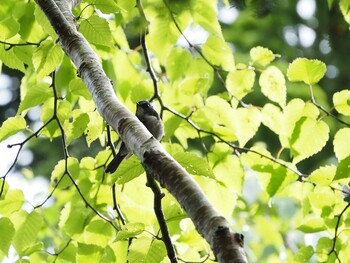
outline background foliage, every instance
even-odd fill
[[[245,234],[247,257],[253,262],[347,262],[349,229],[348,195],[350,150],[349,143],[349,76],[346,72],[348,57],[349,1],[287,1],[264,1],[263,7],[256,1],[234,1],[227,3],[206,0],[194,1],[142,1],[142,6],[134,1],[84,1],[73,10],[80,30],[101,58],[105,71],[114,84],[118,97],[133,111],[138,100],[154,96],[154,87],[146,65],[145,54],[150,55],[152,66],[159,80],[160,105],[166,131],[163,145],[193,176],[217,209],[232,223],[233,230]],[[1,1],[0,6],[0,57],[3,73],[13,77],[10,100],[1,109],[2,124],[0,135],[1,142],[15,134],[22,134],[12,146],[23,150],[14,168],[30,181],[41,176],[49,180],[50,184],[43,194],[30,201],[26,193],[32,189],[19,190],[7,183],[13,175],[2,172],[0,206],[0,259],[36,262],[67,261],[128,262],[166,262],[166,249],[157,237],[160,229],[153,213],[153,197],[145,182],[141,166],[135,157],[123,163],[115,174],[106,177],[102,169],[112,153],[106,145],[106,126],[96,111],[90,95],[56,41],[57,37],[43,14],[33,1]],[[209,247],[197,233],[184,212],[169,194],[163,199],[164,211],[179,258],[190,261],[214,260]],[[301,11],[305,2],[316,5],[315,12],[307,16]],[[147,49],[142,50],[140,36],[147,26]],[[34,158],[22,157],[29,149]]]

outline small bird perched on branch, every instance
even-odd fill
[[[160,141],[164,134],[164,126],[162,121],[160,117],[154,108],[149,101],[143,100],[136,103],[137,104],[136,116],[144,125],[148,130],[156,139]],[[128,150],[124,142],[122,142],[119,151],[112,161],[108,165],[105,170],[106,173],[111,173],[115,172],[120,164],[124,158],[129,158],[132,154]]]

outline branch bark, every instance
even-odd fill
[[[67,55],[72,61],[78,70],[79,75],[89,90],[100,114],[119,134],[121,138],[132,151],[143,162],[145,169],[155,176],[162,186],[166,188],[177,200],[191,218],[197,230],[207,241],[211,246],[216,257],[219,262],[247,262],[243,247],[243,236],[231,231],[227,220],[216,211],[192,177],[163,149],[161,145],[148,131],[128,109],[123,106],[116,96],[110,81],[102,69],[100,60],[87,41],[78,31],[74,23],[74,17],[71,12],[72,8],[80,2],[77,0],[35,0],[45,14],[58,35],[60,44]]]

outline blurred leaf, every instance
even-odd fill
[[[312,246],[305,246],[298,250],[298,252],[294,257],[294,262],[297,263],[305,263],[310,262],[311,257],[314,255],[314,251]]]
[[[49,98],[53,98],[53,92],[51,87],[46,83],[38,83],[40,84],[33,85],[29,87],[28,88],[26,93],[20,104],[18,111],[20,113],[27,109],[31,108],[43,103],[49,99]]]
[[[213,65],[220,66],[225,70],[227,71],[234,70],[235,68],[233,56],[232,52],[230,48],[227,43],[224,42],[221,38],[214,36],[210,36],[202,47],[202,50],[204,55]]]
[[[135,156],[134,155],[129,158],[125,160],[122,161],[118,168],[114,173],[109,176],[108,181],[110,185],[111,185],[116,182],[119,184],[124,184],[128,182],[141,175],[144,171],[139,159]]]
[[[350,90],[341,90],[343,91],[336,92],[333,96],[333,103],[336,110],[341,114],[348,116],[350,116]]]
[[[297,227],[297,229],[305,233],[314,233],[319,232],[326,229],[326,227],[323,219],[318,217],[317,218],[310,215],[310,216],[305,218],[300,226]]]
[[[19,24],[13,17],[9,16],[0,21],[0,39],[4,41],[14,36],[19,32],[20,26]]]
[[[313,171],[309,177],[307,177],[307,181],[309,181],[318,185],[322,185],[327,186],[331,183],[336,173],[336,167],[334,166],[323,166]]]
[[[14,116],[16,117],[11,117],[2,123],[2,125],[0,129],[0,142],[17,133],[25,129],[26,127],[26,122],[25,120],[22,116],[18,115]]]
[[[287,75],[290,81],[302,81],[306,84],[311,85],[318,83],[323,77],[326,71],[326,65],[322,62],[318,60],[314,59],[315,60],[311,60],[304,58],[297,58],[290,64],[288,68]]]

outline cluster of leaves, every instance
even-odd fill
[[[350,147],[347,142],[350,130],[345,118],[350,115],[350,90],[343,90],[333,95],[333,112],[318,104],[314,91],[327,70],[325,64],[317,60],[298,58],[289,64],[267,48],[258,46],[251,49],[248,63],[235,63],[233,52],[225,41],[217,18],[217,2],[204,0],[180,1],[146,1],[142,3],[133,1],[88,0],[77,6],[74,11],[80,30],[101,58],[106,73],[116,85],[119,98],[131,109],[135,109],[135,102],[155,96],[155,88],[145,59],[139,48],[131,49],[124,28],[133,27],[142,32],[148,27],[146,54],[151,54],[152,68],[160,80],[156,89],[165,126],[164,146],[193,176],[217,209],[228,219],[232,221],[234,230],[246,234],[247,253],[250,260],[268,260],[304,262],[314,260],[325,262],[346,261],[349,250],[349,205],[343,195],[349,182]],[[7,174],[1,176],[0,213],[0,257],[8,255],[10,246],[14,247],[17,257],[35,262],[47,261],[140,262],[161,262],[166,256],[165,246],[159,237],[159,227],[152,210],[152,194],[145,186],[146,180],[138,160],[133,157],[124,162],[114,174],[106,177],[103,169],[111,154],[110,149],[103,149],[95,156],[86,156],[80,159],[69,155],[75,141],[83,137],[88,145],[98,140],[104,148],[107,139],[106,127],[82,81],[76,75],[76,71],[57,43],[57,36],[41,11],[32,1],[5,1],[0,4],[0,38],[5,41],[0,47],[0,59],[7,66],[21,71],[25,74],[21,82],[21,101],[17,115],[5,121],[0,129],[0,141],[19,132],[25,132],[29,138],[15,145],[21,149],[26,142],[39,136],[49,139],[62,138],[64,158],[52,168],[50,194],[46,199],[28,209],[22,206],[26,202],[22,191],[10,189],[6,181]],[[192,224],[177,203],[169,194],[164,199],[164,212],[179,258],[192,261],[206,260],[210,255],[210,248],[196,232]],[[297,168],[304,160],[319,153],[328,142],[333,144],[336,163],[330,155],[327,165],[317,167],[308,175]],[[210,35],[202,45],[196,46],[188,42],[189,48],[180,47],[177,43],[183,32],[190,25],[201,27]],[[25,117],[29,109],[41,105],[40,119],[42,123],[40,130],[32,131],[27,125]],[[276,155],[270,151],[269,142],[258,139],[263,128],[269,129],[280,149]],[[309,100],[287,97],[287,89],[310,89]],[[322,233],[322,237],[311,245],[303,240],[304,233]],[[249,96],[259,91],[264,105],[254,105]],[[341,129],[331,130],[334,122],[340,125]]]

